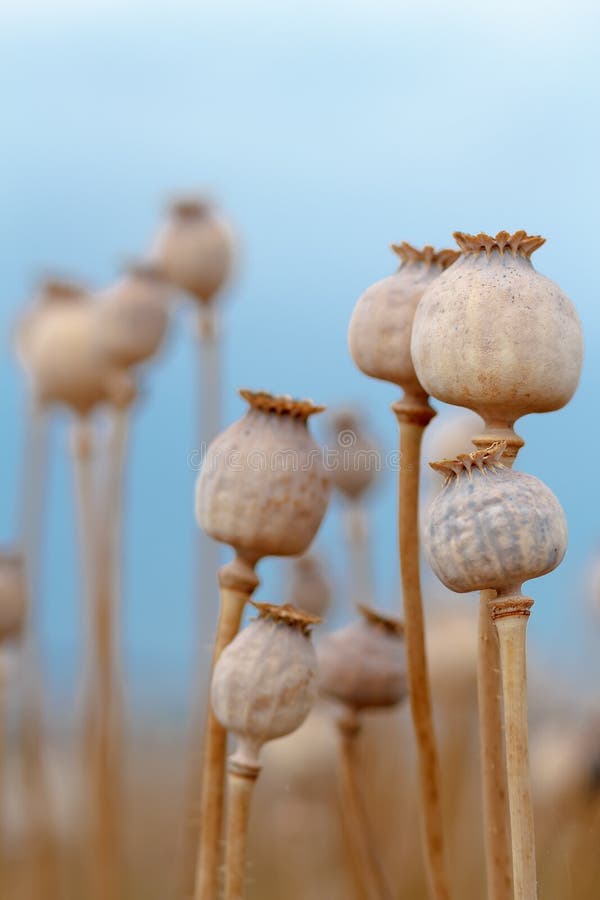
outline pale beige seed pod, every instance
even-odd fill
[[[411,332],[416,308],[424,292],[458,256],[457,252],[450,250],[435,251],[430,245],[419,250],[405,242],[399,245],[391,245],[401,262],[398,272],[370,286],[356,303],[349,325],[348,338],[350,352],[355,363],[366,375],[400,385],[409,397],[422,397],[424,391],[415,372],[410,352]]]
[[[231,273],[233,263],[234,245],[231,227],[222,215],[208,201],[194,198],[185,198],[172,204],[166,221],[157,237],[152,254],[173,284],[202,303],[209,303],[223,287]]]
[[[415,315],[411,350],[417,377],[427,392],[441,401],[474,409],[499,435],[525,414],[559,409],[567,403],[575,391],[581,370],[583,347],[581,326],[572,302],[553,281],[535,271],[530,259],[531,254],[544,243],[544,239],[519,231],[512,235],[505,231],[494,236],[454,233],[462,252],[459,259],[426,289]]]
[[[519,591],[524,582],[552,571],[562,561],[567,545],[567,527],[564,513],[557,499],[550,489],[534,476],[507,468],[500,461],[507,444],[503,441],[494,444],[489,448],[432,464],[433,468],[446,477],[444,486],[429,508],[424,529],[425,548],[434,573],[450,589],[459,593],[492,588],[500,593]]]
[[[330,488],[319,445],[314,441],[307,427],[308,416],[323,410],[309,401],[297,401],[287,397],[241,390],[241,396],[250,404],[247,412],[223,432],[210,446],[202,465],[196,488],[196,513],[199,524],[212,537],[233,547],[239,556],[252,564],[266,555],[299,555],[307,549],[317,531],[327,508]]]
[[[76,287],[52,282],[42,287],[37,306],[27,317],[17,336],[19,353],[27,372],[36,401],[42,406],[65,405],[80,415],[87,415],[97,405],[110,400],[119,403],[128,401],[135,391],[130,377],[119,367],[109,360],[99,339],[94,305],[88,293]]]
[[[24,564],[23,558],[18,554],[6,551],[0,551],[0,643],[19,639],[24,629],[27,606],[27,591]]]
[[[364,606],[358,606],[359,619],[323,638],[318,651],[320,688],[324,695],[341,703],[355,711],[395,706],[407,697],[407,675],[402,623],[397,619],[384,615]]]
[[[96,311],[99,333],[99,337],[109,358],[118,366],[125,368],[142,363],[157,353],[163,340],[168,325],[168,306],[171,290],[160,268],[148,263],[138,263],[128,267],[123,276],[116,284],[99,294]]]
[[[328,455],[328,474],[333,487],[349,500],[356,500],[363,496],[372,485],[377,476],[381,464],[377,446],[365,430],[359,415],[354,410],[341,410],[331,414],[329,424],[331,433],[334,440]]]
[[[288,591],[287,597],[288,603],[318,617],[323,617],[331,604],[331,585],[325,573],[324,567],[320,559],[315,554],[306,554],[291,561]]]
[[[321,620],[289,605],[280,606],[264,603],[253,603],[259,614],[224,650],[216,664],[212,680],[211,697],[214,712],[221,725],[237,737],[237,749],[232,760],[236,766],[257,767],[260,749],[267,742],[291,733],[306,719],[317,694],[317,659],[310,637],[310,629]]]

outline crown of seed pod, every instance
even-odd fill
[[[30,379],[36,400],[42,405],[66,405],[81,415],[86,415],[97,405],[112,398],[116,402],[126,402],[135,393],[130,377],[108,358],[99,338],[94,306],[89,294],[76,286],[53,281],[42,286],[35,309],[28,314],[17,334],[18,352]]]
[[[309,553],[293,560],[290,564],[290,575],[288,595],[288,602],[292,605],[302,609],[308,613],[320,617],[324,615],[331,603],[331,586],[325,574],[323,565],[317,556]]]
[[[509,430],[518,418],[528,413],[557,410],[567,403],[576,389],[582,364],[582,336],[580,323],[571,301],[554,282],[536,272],[530,260],[531,254],[544,243],[544,239],[519,231],[512,235],[504,231],[493,237],[483,234],[473,236],[458,232],[454,235],[461,250],[460,258],[427,289],[415,315],[411,347],[416,374],[426,391],[442,401],[471,408],[482,416],[489,427]]]
[[[357,620],[325,637],[320,644],[318,654],[320,687],[323,693],[355,710],[394,706],[401,702],[407,695],[406,661],[402,623],[398,620],[381,614],[365,606],[358,606],[360,615]]]
[[[0,643],[7,641],[18,639],[24,627],[27,603],[27,592],[23,559],[20,555],[0,550]]]
[[[377,475],[379,458],[377,447],[369,437],[362,426],[359,416],[353,410],[342,410],[331,415],[329,425],[336,442],[333,464],[328,466],[329,477],[334,487],[348,499],[356,499],[365,493],[372,484]]]
[[[222,215],[207,201],[194,198],[186,198],[173,203],[170,208],[168,217],[156,240],[153,255],[171,282],[202,303],[209,303],[223,286],[231,271],[233,259],[233,237],[230,227]]]
[[[196,512],[199,525],[212,537],[233,547],[239,556],[252,563],[266,555],[297,555],[305,551],[311,542],[326,511],[330,490],[320,448],[308,431],[307,422],[309,416],[324,409],[307,400],[298,401],[285,396],[243,390],[239,392],[249,405],[247,412],[223,432],[209,447],[198,479],[196,493]]]
[[[212,679],[211,696],[214,713],[224,728],[236,735],[239,743],[233,760],[241,765],[256,766],[261,746],[267,742],[290,733],[300,726],[310,711],[317,692],[317,661],[310,637],[310,629],[321,620],[289,605],[279,606],[266,603],[253,603],[259,614],[223,651],[216,665]]]
[[[431,464],[432,468],[445,476],[446,480],[442,490],[431,504],[425,521],[424,536],[425,547],[433,570],[439,579],[452,590],[460,593],[491,588],[498,591],[519,590],[524,581],[549,573],[561,562],[567,547],[567,528],[564,513],[557,499],[547,486],[533,476],[504,466],[500,461],[507,442],[499,441],[488,448]]]
[[[391,382],[403,388],[407,395],[420,397],[424,393],[413,366],[410,350],[411,332],[416,308],[425,290],[460,255],[451,249],[437,252],[430,245],[419,250],[405,242],[391,247],[401,260],[400,267],[396,273],[372,285],[358,300],[350,320],[348,336],[350,352],[356,365],[368,376]]]
[[[423,441],[423,455],[425,459],[450,459],[456,457],[459,453],[470,452],[473,448],[472,437],[482,430],[483,424],[481,418],[469,410],[462,410],[450,409],[448,414],[442,414],[437,416],[426,430]]]
[[[112,287],[100,294],[96,311],[102,342],[108,355],[117,365],[125,368],[141,363],[154,355],[158,350],[165,333],[168,321],[169,285],[161,271],[156,266],[146,263],[139,263],[128,267],[123,277]]]

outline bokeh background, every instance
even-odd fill
[[[536,609],[529,628],[532,651],[549,673],[585,692],[593,682],[595,641],[588,607],[587,569],[600,547],[598,464],[600,373],[600,317],[598,310],[599,7],[590,0],[473,3],[430,0],[416,4],[378,0],[315,2],[154,0],[23,0],[0,6],[1,171],[0,392],[0,538],[12,540],[18,503],[25,386],[10,346],[13,327],[40,274],[59,271],[99,288],[112,282],[122,261],[146,252],[169,196],[190,189],[208,189],[235,223],[241,245],[237,276],[224,298],[226,423],[242,413],[239,385],[311,397],[332,406],[358,402],[384,451],[396,446],[396,423],[388,407],[397,396],[391,386],[370,381],[354,368],[346,348],[346,327],[355,299],[370,283],[394,270],[390,240],[451,245],[452,230],[526,229],[548,238],[534,265],[561,284],[579,309],[586,337],[586,360],[580,390],[567,409],[549,416],[527,418],[518,429],[527,442],[519,464],[549,483],[567,510],[571,543],[564,565],[535,585]],[[140,700],[185,712],[197,643],[193,627],[199,601],[192,593],[195,532],[193,509],[196,358],[191,319],[182,308],[161,359],[146,375],[143,402],[137,413],[129,468],[124,597],[124,652],[130,687]],[[81,616],[72,489],[64,421],[55,424],[43,577],[44,634],[52,683],[60,692],[73,692],[80,669]],[[379,606],[394,608],[399,602],[395,554],[395,475],[387,472],[373,495],[373,541]],[[346,565],[335,507],[318,541],[337,577],[337,607],[343,609]],[[284,569],[269,560],[261,565],[261,599],[280,600]]]

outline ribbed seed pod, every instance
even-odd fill
[[[21,635],[24,627],[27,607],[27,592],[23,558],[20,555],[5,551],[0,551],[0,643],[18,639]]]
[[[458,256],[457,252],[450,250],[435,251],[431,245],[419,250],[407,243],[391,246],[400,259],[400,267],[396,273],[372,285],[358,300],[350,321],[348,336],[350,352],[356,365],[368,376],[394,383],[403,388],[407,395],[421,397],[424,393],[413,366],[410,350],[412,326],[416,308],[425,290]]]
[[[331,600],[331,586],[325,574],[324,567],[318,557],[313,554],[306,554],[290,562],[290,573],[287,602],[292,605],[302,609],[306,612],[315,616],[322,617],[329,607]]]
[[[109,358],[118,366],[125,368],[141,363],[153,356],[159,349],[168,324],[168,306],[170,288],[160,269],[148,263],[139,263],[129,267],[119,282],[99,295],[96,311],[101,341]]]
[[[485,596],[499,639],[506,748],[506,761],[512,852],[514,900],[536,900],[537,890],[533,813],[529,785],[526,667],[526,626],[533,601],[521,594],[522,583],[551,571],[559,564],[566,550],[567,530],[563,511],[553,493],[536,478],[503,465],[500,461],[506,450],[506,441],[501,441],[488,448],[431,465],[446,477],[445,487],[432,503],[424,531],[425,546],[434,572],[452,590],[461,592],[490,589],[498,593]]]
[[[259,614],[228,646],[221,655],[214,671],[211,692],[213,709],[221,724],[237,737],[237,749],[232,759],[239,765],[258,766],[258,754],[264,743],[292,732],[304,721],[315,699],[317,690],[317,664],[315,652],[310,639],[310,629],[321,620],[289,605],[280,606],[264,603],[253,603]]]
[[[255,605],[260,615],[230,643],[221,655],[214,669],[211,694],[214,713],[225,728],[237,737],[237,747],[229,762],[229,786],[225,872],[225,900],[241,900],[245,895],[245,865],[250,801],[253,785],[260,769],[259,754],[261,747],[267,742],[291,733],[306,719],[317,694],[316,657],[310,638],[310,629],[320,620],[289,605],[279,606],[263,603]]]
[[[358,606],[360,617],[352,623],[324,637],[318,649],[320,687],[323,693],[354,710],[394,706],[406,698],[407,692],[406,660],[402,623],[398,620],[381,614],[367,607]]]
[[[564,514],[558,501],[550,489],[533,476],[505,467],[500,460],[506,446],[505,442],[498,442],[489,448],[432,464],[432,468],[446,476],[444,488],[432,503],[428,513],[424,535],[425,548],[435,574],[450,589],[459,593],[492,588],[500,592],[519,590],[523,582],[550,572],[560,563],[566,550],[567,530]]]
[[[209,303],[222,288],[231,272],[233,260],[233,238],[231,229],[225,219],[208,201],[192,198],[186,198],[172,204],[168,218],[156,240],[153,255],[172,283],[202,303]]]
[[[253,563],[266,555],[298,555],[308,548],[326,511],[330,491],[320,449],[307,430],[307,418],[323,409],[309,402],[242,390],[241,394],[251,407],[243,417],[231,425],[210,445],[198,479],[196,497],[196,511],[199,524],[212,537],[233,547],[239,556]]]
[[[432,396],[449,403],[470,408],[486,420],[488,439],[493,428],[500,437],[510,437],[513,423],[525,414],[559,409],[569,401],[578,383],[582,361],[582,336],[580,323],[572,303],[556,284],[535,270],[529,257],[545,240],[519,231],[512,235],[504,230],[495,236],[454,233],[461,252],[460,258],[426,290],[415,314],[411,348],[416,373],[422,385]]]

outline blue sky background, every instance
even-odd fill
[[[10,329],[41,270],[60,270],[100,287],[110,282],[123,258],[146,251],[167,196],[189,188],[209,187],[236,224],[242,246],[238,277],[226,301],[225,421],[235,419],[244,407],[234,391],[243,385],[306,396],[331,404],[361,403],[383,449],[395,447],[397,426],[387,407],[397,397],[393,387],[364,378],[353,366],[346,348],[346,327],[355,299],[370,283],[394,270],[390,240],[449,245],[452,230],[525,229],[548,237],[534,264],[568,291],[580,312],[586,336],[586,361],[580,390],[569,407],[556,414],[524,420],[518,429],[527,441],[520,465],[548,482],[564,503],[570,526],[570,550],[562,567],[531,588],[537,600],[529,634],[538,654],[575,679],[589,663],[593,642],[581,599],[585,568],[600,544],[597,467],[600,330],[598,303],[599,11],[594,2],[488,3],[296,2],[222,0],[218,3],[30,0],[0,8],[1,176],[0,389],[0,537],[10,540],[14,527],[22,430],[23,382],[10,350]],[[128,665],[146,691],[182,686],[193,661],[193,473],[186,461],[194,443],[194,347],[188,316],[180,314],[160,362],[147,374],[145,402],[138,411],[128,486],[124,615]],[[45,630],[55,670],[77,672],[80,620],[71,486],[64,421],[55,429],[44,578]],[[394,478],[391,474],[380,483],[373,508],[379,603],[392,606],[396,592]],[[339,544],[339,524],[332,515],[322,540],[340,577],[346,568]],[[269,561],[263,563],[264,597],[278,598],[280,567]]]

